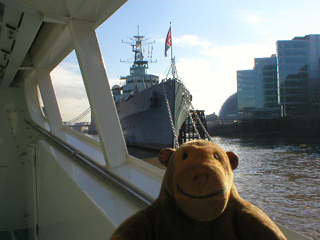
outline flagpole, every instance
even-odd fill
[[[172,29],[172,25],[170,21],[171,38],[171,66],[172,76],[173,78],[177,77],[175,75],[175,64],[173,56],[173,44]]]
[[[173,58],[173,44],[172,31],[172,25],[170,21],[171,36],[171,61]]]

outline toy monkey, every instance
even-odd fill
[[[240,197],[233,182],[233,171],[238,165],[238,156],[232,152],[225,152],[217,145],[211,142],[203,140],[197,140],[182,144],[177,150],[169,148],[162,149],[159,155],[160,162],[167,167],[159,196],[150,206],[136,213],[121,224],[112,236],[110,240],[186,240],[190,239],[203,240],[228,239],[261,240],[280,240],[287,239],[279,229],[263,211]]]

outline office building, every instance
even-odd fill
[[[255,58],[255,65],[254,70],[256,74],[256,108],[261,109],[280,109],[278,104],[277,83],[277,59],[275,53],[269,58]]]
[[[279,103],[281,107],[282,116],[291,115],[319,114],[320,96],[320,73],[319,69],[320,61],[320,34],[315,35],[307,35],[303,37],[296,37],[291,40],[285,40],[277,41],[278,69],[278,85]]]
[[[254,62],[255,64],[253,70],[245,70],[237,71],[238,100],[238,112],[245,114],[257,112],[258,109],[260,116],[263,112],[266,115],[277,113],[281,110],[280,109],[278,104],[277,89],[277,60],[276,55],[273,54],[270,58],[255,58]]]
[[[238,112],[245,112],[256,108],[256,80],[255,71],[253,70],[240,70],[238,71],[237,72],[237,93]]]

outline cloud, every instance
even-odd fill
[[[72,119],[79,115],[87,109],[90,105],[87,96],[84,84],[80,70],[78,65],[68,62],[63,62],[51,72],[51,77],[54,88],[60,111],[63,121],[67,121]],[[109,79],[110,88],[115,84],[119,84],[119,79]],[[89,115],[81,121],[91,121],[91,117],[89,113]]]
[[[200,39],[198,36],[192,35],[184,35],[180,37],[178,37],[173,39],[174,44],[183,47],[190,47],[199,46],[206,49],[213,45],[212,44],[212,43],[204,39]]]
[[[54,88],[60,111],[63,121],[67,121],[72,119],[79,115],[87,109],[90,105],[87,96],[84,84],[81,73],[78,65],[68,62],[63,62],[51,72],[51,77]],[[115,84],[119,84],[119,79],[109,79],[110,88]],[[81,121],[91,121],[91,115],[89,114]]]
[[[174,47],[177,46],[184,48],[189,48],[197,46],[201,48],[207,49],[212,46],[212,43],[209,41],[205,39],[201,39],[201,38],[195,35],[184,35],[177,37],[173,37],[173,43]],[[159,43],[165,42],[165,38],[157,38],[159,39],[154,40]]]
[[[247,16],[245,20],[246,20],[247,23],[251,24],[256,25],[262,22],[262,17],[257,15],[251,15]]]
[[[77,99],[86,98],[85,92],[83,84],[82,79],[78,66],[74,64],[69,63],[65,63],[60,65],[51,72],[51,76],[53,84],[55,88],[55,91],[59,99],[64,99],[75,98]]]
[[[233,67],[239,70],[251,68],[253,67],[254,58],[269,57],[276,52],[275,43],[264,43],[258,44],[243,44],[233,45],[218,47],[214,47],[208,50],[202,52],[203,55],[206,55],[212,58],[216,58],[221,66],[225,66],[228,68]]]
[[[193,103],[196,109],[205,109],[207,114],[214,112],[218,114],[223,103],[228,97],[237,91],[237,79],[236,74],[237,70],[253,69],[254,65],[254,58],[263,57],[270,57],[275,51],[275,44],[268,44],[263,43],[259,44],[244,44],[225,46],[213,46],[213,44],[206,45],[200,50],[202,57],[194,58],[179,58],[177,64],[178,73],[187,86],[193,96]]]
[[[51,77],[53,84],[60,111],[63,121],[67,121],[72,119],[80,114],[88,108],[89,104],[84,86],[78,65],[70,63],[62,63],[56,68],[51,72]],[[89,114],[83,121],[90,121],[90,117]]]
[[[180,76],[193,96],[193,106],[197,109],[202,110],[206,110],[205,114],[210,114],[214,112],[218,114],[221,107],[226,98],[227,98],[236,91],[236,85],[235,76],[229,76],[225,72],[219,71],[218,66],[212,63],[214,61],[203,58],[181,58],[177,64],[178,73],[182,73],[178,76]]]

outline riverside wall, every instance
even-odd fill
[[[227,124],[222,124],[209,127],[208,130],[211,136],[232,137],[265,137],[269,136],[280,137],[320,137],[320,114],[315,116],[291,116],[279,118],[269,119],[245,119],[238,122]]]

